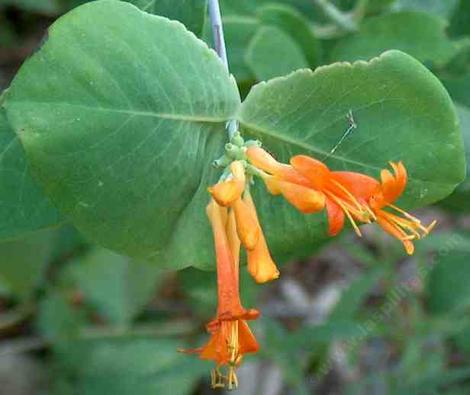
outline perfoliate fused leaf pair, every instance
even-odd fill
[[[41,49],[24,64],[3,99],[9,123],[23,145],[30,167],[18,169],[28,179],[30,170],[48,197],[28,195],[23,207],[13,207],[2,214],[21,217],[26,209],[44,216],[31,223],[30,231],[44,225],[58,223],[58,215],[50,210],[39,210],[49,198],[60,211],[63,219],[73,222],[90,240],[121,253],[172,268],[192,266],[208,269],[213,267],[211,240],[203,213],[207,202],[206,187],[216,181],[218,174],[209,164],[220,155],[225,143],[224,123],[236,117],[246,139],[259,139],[282,162],[299,153],[323,159],[338,142],[347,126],[345,115],[352,111],[358,127],[328,159],[327,164],[331,169],[356,171],[376,177],[387,160],[405,162],[409,174],[408,187],[400,204],[406,207],[426,205],[447,196],[464,177],[464,164],[461,137],[452,103],[437,79],[418,62],[403,53],[392,51],[369,62],[335,64],[312,71],[304,70],[257,85],[242,104],[235,83],[226,72],[214,52],[178,23],[143,12],[129,4],[110,0],[102,0],[81,6],[58,20],[49,30],[49,37]],[[303,216],[288,208],[288,203],[274,198],[258,198],[263,192],[259,183],[251,189],[273,256],[281,260],[314,250],[327,236],[323,215]],[[3,162],[6,183],[17,186],[16,195],[23,184],[15,181],[15,173],[9,170],[13,164]],[[27,230],[9,225],[2,233],[10,237]]]

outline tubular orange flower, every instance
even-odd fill
[[[240,243],[236,232],[233,213],[229,213],[227,218],[227,209],[220,206],[213,200],[208,206],[207,211],[212,227],[214,238],[217,266],[218,304],[216,318],[207,325],[207,329],[211,336],[208,342],[200,348],[184,352],[198,353],[200,358],[215,361],[216,367],[211,373],[213,387],[223,387],[227,385],[230,390],[238,385],[236,374],[236,369],[240,364],[244,354],[257,352],[259,348],[258,344],[246,321],[258,318],[259,314],[258,310],[242,308],[239,292],[239,264],[238,260]],[[226,375],[220,370],[224,367],[228,367]]]
[[[230,164],[231,177],[227,180],[218,183],[208,188],[209,192],[219,205],[231,207],[235,214],[237,232],[240,239],[245,248],[250,250],[255,247],[259,237],[259,228],[256,224],[255,220],[252,216],[242,199],[242,195],[245,189],[246,181],[245,170],[241,161],[235,161]]]
[[[400,240],[403,244],[406,251],[410,256],[414,251],[414,245],[412,240],[419,239],[428,234],[436,224],[436,220],[427,226],[422,225],[420,220],[393,204],[402,194],[407,184],[407,172],[405,167],[402,162],[395,163],[389,162],[394,174],[387,169],[381,170],[381,182],[369,183],[369,191],[375,184],[375,188],[369,199],[369,204],[375,215],[377,222],[386,232]],[[395,214],[383,209],[387,207],[397,212]]]
[[[239,292],[238,263],[234,259],[234,255],[230,247],[226,226],[227,214],[227,210],[219,206],[216,202],[212,201],[208,206],[207,211],[212,227],[213,231],[217,264],[218,307],[217,312],[217,320],[250,319],[258,318],[259,312],[255,310],[247,310],[242,307]],[[233,240],[236,235],[231,234],[229,239]]]
[[[339,178],[337,173],[331,170],[323,163],[313,158],[303,155],[298,155],[291,158],[290,162],[294,169],[311,182],[314,188],[324,193],[326,198],[326,207],[329,224],[329,234],[333,236],[337,234],[343,228],[345,215],[352,225],[356,233],[361,237],[361,233],[356,223],[356,220],[363,222],[369,223],[373,214],[366,204],[360,202],[359,196],[356,196],[345,186],[344,179],[348,180],[352,183],[356,182],[362,175],[358,173],[348,172],[343,172]]]
[[[260,236],[261,230],[259,225],[257,222],[255,217],[245,201],[240,198],[234,202],[232,206],[235,217],[237,233],[242,243],[247,250],[253,250],[256,246],[258,242]]]
[[[311,188],[312,186],[308,179],[297,172],[292,166],[285,164],[279,162],[267,152],[263,149],[259,147],[251,147],[247,149],[246,154],[251,164],[257,168],[270,174],[263,177],[265,182],[269,183],[271,180],[271,186],[275,191],[277,188],[277,193],[275,192],[272,194],[278,194],[282,192],[275,186],[277,180],[281,180],[306,187]],[[269,190],[270,185],[267,185]]]
[[[246,250],[248,259],[248,271],[258,283],[263,283],[279,278],[279,272],[271,256],[258,219],[254,203],[249,192],[249,187],[246,186],[246,179],[244,166],[241,161],[235,161],[230,165],[231,177],[209,188],[209,191],[218,204],[229,207],[229,222],[236,228],[236,232],[239,240]],[[317,196],[315,191],[296,197],[294,193],[284,192],[300,205],[307,210],[316,209],[319,199],[321,204],[322,196]],[[289,184],[296,188],[301,186],[281,181],[276,181],[279,186],[283,190],[287,188],[284,184]]]
[[[259,350],[259,346],[254,336],[245,320],[236,320],[232,321],[217,321],[217,324],[207,328],[211,333],[211,337],[208,343],[198,351],[201,359],[216,361],[217,366],[211,373],[211,380],[213,388],[223,387],[227,386],[229,390],[238,387],[238,380],[236,374],[236,370],[242,361],[243,355],[249,353],[255,353]],[[228,366],[228,370],[226,376],[221,370],[221,366]]]
[[[262,232],[260,231],[258,242],[253,250],[247,250],[248,270],[257,283],[264,283],[278,278],[280,273],[270,254],[266,241]],[[250,193],[248,191],[244,198],[252,214],[256,221],[258,228],[260,228],[259,222],[255,206]]]
[[[246,180],[245,173],[243,165],[241,161],[234,161],[230,166],[231,173],[231,177],[227,180],[218,183],[208,188],[209,192],[219,205],[226,207],[232,205],[236,200],[240,198],[244,190]]]
[[[305,186],[281,180],[271,181],[271,186],[273,183],[282,194],[286,200],[304,214],[314,213],[320,211],[325,207],[326,200],[324,194],[313,189]]]
[[[357,234],[362,235],[355,221],[369,222],[373,214],[366,204],[362,203],[342,182],[343,177],[354,181],[363,175],[356,173],[349,173],[343,172],[341,177],[337,177],[337,172],[333,172],[323,163],[313,158],[303,155],[293,156],[288,165],[277,162],[269,153],[258,147],[252,147],[247,150],[247,156],[251,163],[257,168],[269,174],[261,174],[270,192],[274,194],[281,194],[293,205],[303,213],[314,213],[326,208],[329,226],[329,234],[333,236],[340,232],[344,225],[345,216],[349,219]]]

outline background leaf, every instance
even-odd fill
[[[277,27],[292,38],[301,49],[307,61],[313,70],[320,62],[321,58],[320,50],[321,52],[320,44],[314,34],[313,29],[308,20],[301,14],[291,7],[279,4],[268,4],[257,9],[257,14],[262,24]]]
[[[185,25],[187,29],[199,36],[202,34],[207,12],[207,0],[129,0],[127,1],[137,6],[142,10],[153,14],[163,16],[171,19],[180,21]]]
[[[256,5],[239,3],[234,6],[230,5],[228,9],[223,11],[223,19],[230,69],[234,74],[244,94],[244,85],[251,84],[256,80],[263,80],[282,75],[303,67],[316,67],[321,62],[321,51],[320,44],[315,36],[309,20],[290,5],[263,1],[258,1]],[[212,45],[210,26],[206,25],[205,40]],[[270,31],[275,35],[270,37]]]
[[[44,13],[49,14],[54,14],[58,12],[60,8],[60,3],[59,5],[60,0],[1,0],[0,6],[12,5],[31,11]]]
[[[56,357],[66,375],[77,392],[84,395],[101,395],[107,393],[118,395],[145,394],[162,394],[189,395],[193,390],[197,380],[203,375],[207,374],[208,365],[194,357],[189,357],[176,351],[182,344],[171,339],[136,338],[123,336],[115,339],[79,340],[75,342],[68,342],[57,350]]]
[[[468,279],[470,275],[470,265],[468,264],[470,255],[469,251],[463,252],[453,250],[451,255],[441,256],[435,268],[431,273],[427,290],[429,307],[433,313],[447,313],[453,310],[462,309],[470,305],[470,290],[468,286]]]
[[[437,15],[437,16],[448,19],[452,16],[456,9],[460,0],[397,0],[393,4],[393,9],[401,11],[419,11]]]
[[[262,81],[275,77],[284,75],[294,70],[308,67],[308,64],[301,50],[293,40],[281,30],[274,27],[262,27],[256,34],[251,41],[246,53],[246,59],[248,64],[253,71],[257,79]]]
[[[456,49],[453,44],[445,35],[445,25],[442,19],[425,13],[413,12],[403,12],[383,15],[367,19],[361,24],[359,32],[339,41],[332,53],[332,60],[349,61],[360,60],[366,60],[378,55],[386,50],[395,49],[403,51],[423,62],[430,62],[444,65],[455,53]]]
[[[445,199],[441,202],[442,206],[455,210],[466,212],[470,211],[470,109],[465,106],[457,105],[457,111],[460,119],[460,123],[465,147],[467,168],[467,175],[465,179],[448,198]]]
[[[346,320],[352,320],[364,301],[373,286],[375,286],[384,273],[384,267],[379,267],[364,274],[351,283],[347,289],[343,292],[340,300],[329,315],[329,319],[341,321]]]
[[[54,232],[47,230],[31,234],[21,239],[0,243],[0,285],[1,293],[23,300],[29,298],[34,289],[43,281],[46,269],[47,268],[53,247],[54,236]]]
[[[116,325],[125,326],[129,325],[142,308],[155,293],[158,286],[161,273],[157,265],[143,262],[133,262],[128,258],[124,257],[103,249],[94,249],[83,257],[71,267],[71,274],[83,294],[84,300],[95,306],[102,315]]]
[[[470,35],[470,3],[465,0],[459,0],[457,8],[452,17],[449,29],[450,34],[454,36],[459,36]]]
[[[258,21],[254,18],[248,18],[237,16],[232,16],[223,18],[224,28],[224,32],[227,45],[227,54],[230,60],[230,70],[235,77],[238,83],[243,83],[256,80],[253,72],[247,63],[246,60],[245,54],[249,44],[260,26]],[[208,31],[207,35],[211,35],[212,33]],[[207,41],[212,43],[212,38]]]

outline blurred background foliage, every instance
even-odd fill
[[[423,219],[438,218],[439,226],[435,233],[418,244],[417,254],[405,258],[401,245],[365,226],[363,240],[348,233],[320,248],[316,256],[284,265],[280,281],[259,287],[243,272],[242,282],[245,305],[259,307],[264,316],[254,326],[262,347],[259,355],[247,358],[240,372],[241,395],[334,394],[470,394],[470,179],[465,180],[449,198],[420,212]],[[0,391],[1,395],[209,394],[208,375],[210,364],[177,352],[178,348],[193,347],[205,341],[204,324],[212,316],[216,302],[215,274],[189,269],[178,272],[164,272],[145,262],[137,262],[94,246],[82,238],[70,224],[0,243]],[[244,96],[254,83],[304,67],[315,68],[335,61],[369,59],[387,49],[401,49],[423,62],[446,86],[460,116],[465,143],[470,151],[470,1],[464,0],[223,0],[222,7],[231,69]],[[57,17],[86,1],[74,0],[0,0],[0,88],[5,90],[21,63],[41,44],[47,28]],[[205,18],[205,0],[131,0],[144,10],[182,21],[191,31],[211,44],[210,29]]]

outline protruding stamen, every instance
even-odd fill
[[[426,232],[426,234],[429,234],[433,229],[436,225],[437,224],[437,220],[433,220],[430,225],[429,225],[425,228]]]
[[[224,388],[225,386],[225,378],[221,372],[220,371],[218,367],[217,367],[212,370],[211,371],[211,387],[214,389],[220,388]]]
[[[346,188],[340,183],[332,178],[331,181],[331,182],[339,188],[350,198],[352,203],[355,205],[356,205],[357,209],[361,211],[364,209],[363,207],[350,191]]]
[[[331,199],[333,199],[343,210],[351,224],[352,225],[355,232],[359,237],[362,237],[362,234],[358,226],[352,216],[351,216],[349,208],[345,206],[345,205],[342,200],[338,198],[333,194],[329,194]]]
[[[234,366],[229,366],[228,370],[227,385],[228,390],[232,390],[237,388],[238,386],[238,379],[236,373],[236,367]]]

